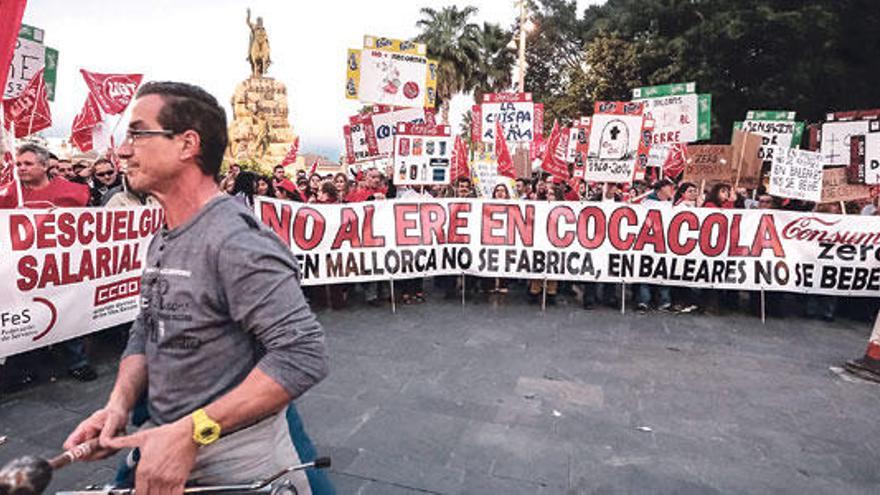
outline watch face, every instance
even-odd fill
[[[203,428],[199,431],[199,435],[204,438],[207,438],[214,434],[215,434],[215,429],[212,427],[208,426]]]

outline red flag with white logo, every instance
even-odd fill
[[[316,157],[313,163],[310,168],[309,173],[309,175],[315,174],[317,171],[318,166],[319,162],[319,158]]]
[[[43,74],[43,69],[40,69],[31,79],[27,85],[17,97],[3,100],[4,124],[8,130],[13,123],[15,126],[15,138],[22,138],[51,126],[52,122]]]
[[[280,164],[282,166],[286,167],[291,164],[295,163],[297,158],[299,146],[299,136],[297,136],[292,144],[290,149]]]
[[[79,114],[75,116],[72,126],[70,142],[83,152],[87,152],[94,148],[93,135],[96,125],[103,121],[103,117],[93,94],[89,93]]]
[[[547,142],[547,148],[543,158],[541,168],[552,175],[554,177],[558,177],[567,181],[569,177],[568,166],[565,160],[565,156],[567,152],[567,142],[562,140],[562,133],[559,128],[558,122],[555,122]]]
[[[495,134],[495,153],[497,158],[498,168],[498,174],[512,178],[516,178],[516,176],[513,161],[506,143],[500,123],[496,119]]]
[[[452,167],[450,176],[452,181],[454,181],[461,177],[470,177],[470,172],[468,164],[468,153],[463,140],[460,136],[456,136],[453,148],[452,161]]]
[[[95,73],[80,69],[82,75],[90,91],[99,107],[107,114],[119,114],[123,113],[134,97],[135,93],[143,78],[143,74],[107,74]]]

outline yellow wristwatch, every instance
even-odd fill
[[[208,416],[204,409],[198,409],[190,415],[193,421],[193,440],[198,444],[203,446],[210,445],[220,438],[221,432],[220,424],[215,421]]]

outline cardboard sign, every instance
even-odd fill
[[[732,185],[735,175],[735,170],[733,166],[733,145],[688,145],[683,180],[698,185],[705,181],[709,184],[720,182]]]
[[[403,123],[398,125],[397,132],[394,137],[394,148],[392,177],[395,185],[411,186],[416,185],[438,185],[449,184],[451,177],[451,160],[454,142],[450,134],[450,126],[429,126]]]
[[[823,173],[822,155],[816,152],[780,147],[776,147],[773,151],[774,158],[772,162],[769,193],[775,196],[817,202],[821,201]]]
[[[822,203],[830,203],[844,201],[851,201],[870,198],[871,194],[871,187],[861,184],[852,184],[848,182],[846,168],[837,168],[826,168],[823,172],[823,178],[821,200]]]
[[[30,80],[40,69],[44,68],[43,76],[48,100],[54,101],[54,97],[57,75],[58,51],[43,44],[45,34],[43,30],[32,26],[22,24],[19,33],[12,61],[9,67],[9,72],[6,85],[3,89],[3,99],[8,99],[16,97],[24,90]]]
[[[760,157],[760,148],[763,146],[764,138],[757,134],[740,131],[735,130],[732,144],[733,150],[732,158],[733,162],[732,164],[735,171],[733,183],[735,187],[745,187],[751,189],[757,188],[760,184],[761,180],[763,161]]]
[[[631,183],[637,175],[637,167],[643,171],[647,164],[647,157],[651,142],[651,133],[646,128],[646,121],[642,114],[642,104],[635,102],[596,102],[589,136],[585,175],[585,180],[598,182]]]
[[[435,107],[437,78],[437,62],[418,55],[392,51],[385,49],[349,49],[347,61],[345,92],[346,99],[355,99],[365,103],[391,105],[402,107],[424,107],[431,108]]]
[[[518,143],[531,143],[539,140],[543,132],[543,104],[533,102],[531,93],[500,93],[484,95],[483,104],[472,106],[472,138],[473,142],[494,143],[495,122],[499,122],[504,132],[505,139],[509,144]]]
[[[633,100],[644,103],[644,113],[645,117],[654,121],[653,142],[651,146],[693,142],[711,138],[711,94],[696,94],[695,82],[688,83],[638,88],[633,90]]]

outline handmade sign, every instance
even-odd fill
[[[694,142],[711,138],[711,94],[697,94],[695,82],[638,88],[633,89],[633,100],[644,104],[643,114],[646,118],[654,121],[653,139],[652,146]]]
[[[356,115],[349,118],[349,124],[343,127],[344,138],[346,146],[346,158],[348,163],[351,164],[356,162],[375,158],[379,155],[378,146],[375,137],[372,121],[369,115]]]
[[[431,108],[435,107],[437,78],[437,62],[422,56],[394,50],[392,45],[382,49],[348,49],[345,91],[346,98],[359,100],[366,103],[390,105],[402,107],[426,107]]]
[[[539,103],[534,103],[531,93],[501,93],[484,95],[482,104],[472,106],[472,138],[474,142],[494,143],[494,134],[496,121],[500,124],[504,133],[505,141],[509,143],[530,143],[540,140],[543,133],[543,105]]]
[[[821,201],[823,173],[822,155],[820,153],[789,148],[776,147],[772,150],[773,158],[771,169],[769,193],[775,196],[817,202]]]
[[[495,188],[499,184],[505,184],[511,197],[515,197],[515,179],[501,175],[498,171],[498,167],[496,162],[487,158],[483,157],[471,163],[471,170],[475,188],[479,196],[484,198],[491,199]]]
[[[592,119],[589,117],[583,117],[573,124],[572,131],[572,135],[574,138],[574,144],[575,150],[573,162],[573,178],[583,179],[585,175],[587,157],[589,146],[589,137]]]
[[[734,130],[739,130],[763,136],[763,142],[758,152],[758,157],[762,162],[763,169],[768,169],[773,160],[773,147],[780,146],[786,148],[798,148],[802,139],[805,123],[795,121],[796,112],[790,111],[759,111],[753,110],[747,112],[745,121],[739,122],[734,122]]]
[[[687,158],[685,163],[683,180],[699,185],[705,180],[707,184],[720,183],[732,184],[735,176],[735,170],[733,166],[733,145],[687,145]]]
[[[591,124],[585,174],[585,179],[589,181],[602,182],[631,183],[637,175],[637,169],[645,170],[647,163],[647,158],[651,143],[651,130],[653,123],[642,116],[642,104],[634,102],[596,102]]]
[[[837,167],[835,168],[827,168],[823,170],[823,176],[821,200],[822,203],[834,203],[842,201],[852,201],[871,197],[871,188],[863,184],[852,184],[847,181],[847,172],[845,168]]]
[[[826,122],[822,124],[819,133],[820,148],[825,166],[849,166],[851,153],[851,137],[864,135],[869,132],[875,132],[871,126],[877,126],[877,121],[880,116],[880,109],[875,110],[868,110],[830,113],[826,116]]]
[[[757,188],[760,184],[763,166],[763,161],[760,157],[760,149],[763,145],[764,137],[760,136],[762,135],[735,130],[732,143],[732,164],[735,171],[732,184],[736,187],[744,187],[752,189]]]
[[[428,185],[439,185],[448,184],[451,179],[451,161],[454,143],[450,133],[450,126],[434,126],[400,123],[394,138],[393,173],[393,183],[399,186]]]

